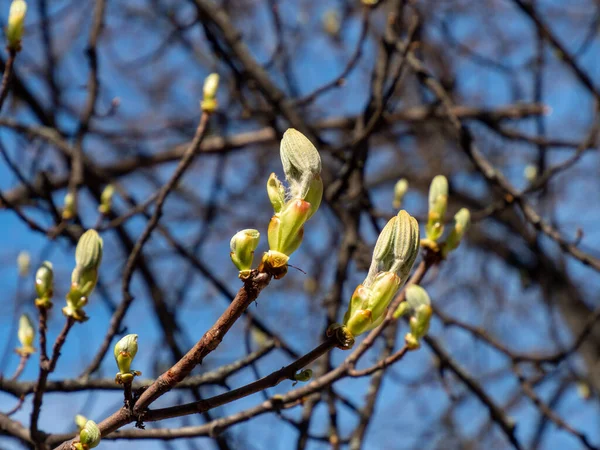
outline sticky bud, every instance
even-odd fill
[[[426,228],[427,239],[433,242],[435,242],[442,236],[444,228],[443,223],[446,211],[448,198],[448,183],[446,178],[442,175],[437,175],[432,181],[429,192],[429,205],[428,222]]]
[[[78,450],[85,450],[97,447],[101,440],[101,433],[99,428],[95,422],[91,420],[88,420],[83,427],[80,432],[80,442],[73,445]]]
[[[235,234],[230,241],[230,256],[232,261],[240,272],[241,277],[243,271],[245,275],[249,274],[253,262],[254,252],[259,243],[260,237],[260,233],[254,229],[245,229]]]
[[[129,334],[118,341],[114,348],[114,355],[119,371],[115,378],[115,382],[119,384],[131,383],[134,377],[142,373],[138,371],[131,370],[131,364],[137,353],[138,349],[138,334]]]
[[[75,196],[69,191],[64,198],[64,204],[62,213],[62,217],[64,220],[68,220],[74,217],[77,213],[77,201]]]
[[[408,190],[409,185],[406,179],[402,178],[395,184],[394,189],[394,194],[393,205],[394,209],[398,209],[401,207],[403,199],[405,195]]]
[[[76,249],[75,257],[76,265],[83,270],[98,269],[102,259],[103,249],[103,241],[95,229],[88,229],[79,239]]]
[[[31,262],[30,254],[26,251],[23,251],[18,254],[17,260],[18,272],[20,277],[24,277],[27,276],[30,270]]]
[[[51,300],[53,296],[53,267],[52,263],[48,261],[44,261],[36,272],[35,283],[35,289],[38,297],[35,301],[36,307],[41,307],[48,308],[52,306]]]
[[[13,0],[10,7],[9,12],[8,23],[6,28],[7,46],[9,50],[17,52],[21,50],[21,42],[24,30],[24,22],[27,9],[27,3],[23,0]]]
[[[453,228],[448,237],[442,249],[442,254],[445,258],[448,253],[455,249],[459,246],[466,231],[470,225],[470,211],[465,208],[461,208],[454,217],[454,224]]]
[[[32,322],[27,314],[22,314],[19,320],[18,337],[21,347],[15,351],[22,356],[26,356],[35,352],[35,349],[33,348],[33,344],[35,336],[35,329]]]
[[[101,214],[106,215],[111,211],[112,207],[112,200],[115,190],[113,185],[109,184],[104,189],[101,194],[100,201],[98,208],[98,210]]]
[[[201,103],[201,108],[203,112],[209,113],[213,113],[217,109],[218,105],[216,98],[220,78],[217,73],[210,73],[205,80],[203,87],[203,99]]]

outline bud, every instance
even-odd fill
[[[269,178],[267,184],[267,190],[270,201],[273,207],[275,213],[279,213],[283,208],[285,204],[285,188],[281,182],[273,172]]]
[[[69,191],[64,198],[64,205],[62,213],[62,217],[64,220],[68,220],[74,217],[77,213],[77,201],[75,196]]]
[[[52,263],[48,261],[44,261],[36,272],[35,279],[35,289],[38,297],[35,301],[36,307],[51,308],[52,304],[51,300],[53,296],[53,267]]]
[[[310,187],[313,178],[321,173],[321,160],[317,150],[307,137],[298,131],[290,127],[284,134],[280,147],[280,152],[283,168],[288,182],[290,186],[291,194],[293,198],[305,199]]]
[[[390,270],[399,274],[403,284],[406,281],[418,254],[419,248],[419,228],[418,223],[415,218],[411,216],[405,211],[401,210],[398,214],[394,227],[395,229],[394,236],[393,255],[394,261]]]
[[[33,325],[28,315],[26,314],[22,314],[19,319],[18,338],[21,345],[21,348],[16,349],[16,352],[22,356],[26,356],[35,352],[35,349],[33,348],[33,344],[35,336],[35,330]]]
[[[31,261],[30,254],[26,251],[22,251],[18,254],[17,261],[18,271],[21,278],[27,276],[30,270]]]
[[[436,242],[442,235],[444,228],[443,224],[444,218],[446,212],[448,196],[448,183],[446,178],[442,175],[437,175],[432,181],[429,192],[429,207],[428,222],[426,228],[427,239],[431,241]]]
[[[276,279],[281,279],[286,275],[287,271],[287,263],[289,260],[289,256],[277,251],[270,250],[264,254],[260,265],[258,269],[261,272],[266,272],[272,275]]]
[[[322,179],[320,175],[314,175],[309,185],[308,191],[304,199],[310,204],[310,209],[309,214],[306,220],[310,219],[318,209],[320,205],[322,200],[323,190],[323,183]]]
[[[417,309],[416,313],[409,321],[411,333],[410,334],[418,340],[427,334],[429,327],[430,319],[432,315],[432,309],[430,305],[423,305]]]
[[[530,164],[525,167],[524,172],[525,179],[531,183],[534,182],[538,175],[538,170],[537,166],[533,165]]]
[[[410,331],[405,337],[406,345],[412,350],[419,348],[419,340],[427,334],[429,327],[430,321],[433,311],[431,305],[431,301],[428,294],[422,287],[415,285],[410,285],[406,291],[406,301],[402,303],[408,305],[404,308],[412,313],[409,321]]]
[[[119,370],[115,378],[116,383],[121,384],[131,383],[134,377],[141,374],[141,372],[131,370],[131,364],[138,351],[138,346],[137,342],[138,338],[138,334],[129,334],[118,341],[114,348],[114,354]]]
[[[398,209],[401,207],[402,201],[407,191],[409,186],[408,182],[404,177],[395,184],[394,189],[394,194],[393,205],[394,209]]]
[[[338,37],[340,30],[341,26],[340,19],[339,15],[336,10],[332,9],[326,11],[323,17],[323,28],[327,34],[334,38]]]
[[[83,234],[80,238],[77,245],[75,254],[76,266],[72,273],[71,280],[71,288],[67,296],[67,306],[63,309],[63,313],[67,316],[72,317],[78,321],[83,321],[87,320],[87,316],[81,308],[87,304],[88,298],[92,293],[97,281],[98,275],[98,270],[102,259],[103,249],[103,243],[102,239],[95,230],[91,229]]]
[[[209,113],[213,113],[217,109],[218,105],[216,98],[219,82],[219,75],[216,73],[210,73],[205,80],[203,88],[203,99],[201,103],[201,108],[203,112]]]
[[[76,449],[81,450],[85,450],[97,447],[101,440],[101,433],[99,428],[95,422],[89,419],[85,424],[83,428],[80,432],[80,442],[75,444],[74,445]]]
[[[111,211],[112,207],[112,198],[114,194],[114,187],[111,183],[104,188],[101,194],[100,201],[100,205],[98,206],[98,210],[101,214],[106,215]]]
[[[241,276],[243,271],[247,276],[251,269],[255,249],[257,248],[260,238],[260,233],[254,229],[245,229],[235,234],[230,241],[230,256],[232,261],[239,271]]]
[[[470,214],[469,209],[463,208],[457,212],[457,213],[454,217],[454,226],[447,239],[442,249],[442,253],[445,258],[449,252],[457,248],[462,240],[464,234],[470,225]]]
[[[305,382],[309,381],[312,377],[314,372],[310,369],[304,369],[297,373],[293,377],[296,382],[300,381],[301,382]]]
[[[268,240],[270,249],[284,254],[289,256],[298,248],[302,241],[303,235],[303,226],[310,214],[310,203],[299,199],[290,201],[281,213],[273,216],[269,225],[268,232]]]
[[[420,286],[412,284],[406,288],[406,298],[405,302],[409,307],[411,311],[415,312],[423,306],[430,306],[431,302],[430,298],[426,290]]]
[[[381,272],[376,277],[370,289],[371,291],[369,298],[368,307],[373,314],[375,320],[385,315],[388,306],[403,283],[399,276],[391,272]]]
[[[76,265],[83,270],[93,269],[98,269],[102,259],[103,243],[102,239],[94,229],[89,229],[81,236],[78,242],[75,255]]]
[[[27,3],[23,0],[13,0],[10,7],[9,12],[8,23],[6,28],[7,46],[9,50],[17,52],[21,50],[21,42],[24,30],[24,22],[27,9]]]
[[[80,431],[84,428],[88,420],[85,416],[78,414],[77,414],[74,419],[75,424],[76,424]]]

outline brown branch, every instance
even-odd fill
[[[14,64],[16,58],[17,52],[15,49],[8,49],[8,57],[5,66],[1,84],[0,85],[0,112],[2,109],[2,107],[8,94],[11,80],[12,79]]]

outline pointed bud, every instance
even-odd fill
[[[6,29],[7,45],[8,49],[17,52],[21,50],[21,42],[24,30],[24,22],[27,9],[27,3],[23,0],[13,0],[10,7],[9,12],[8,23]]]
[[[77,201],[75,196],[69,191],[64,198],[64,205],[62,213],[62,217],[64,220],[68,220],[74,217],[77,213]]]
[[[130,383],[136,375],[141,375],[142,372],[131,370],[131,364],[138,351],[138,334],[129,334],[118,341],[114,348],[114,354],[119,370],[115,380],[119,384]]]
[[[454,217],[454,226],[447,239],[442,249],[442,253],[444,257],[451,251],[457,248],[462,240],[463,236],[470,225],[470,211],[465,208],[461,208]]]
[[[80,443],[83,449],[87,449],[94,448],[98,446],[101,440],[101,433],[99,428],[95,422],[91,420],[88,420],[83,428],[80,432]]]
[[[16,350],[16,352],[23,356],[31,354],[35,352],[35,349],[33,348],[33,344],[35,336],[35,329],[32,322],[27,314],[22,314],[19,320],[18,337],[21,347]]]
[[[85,416],[78,414],[77,414],[74,419],[74,421],[80,431],[84,428],[88,420]]]
[[[254,252],[259,243],[260,237],[260,233],[254,229],[247,229],[240,231],[233,236],[230,242],[230,247],[231,251],[230,256],[232,261],[240,272],[250,271],[253,263]]]
[[[301,199],[305,199],[311,184],[313,177],[321,174],[321,160],[318,152],[310,140],[297,130],[290,128],[284,134],[280,148],[280,152],[283,168],[292,193],[292,197]]]
[[[215,73],[211,73],[205,80],[203,88],[203,99],[201,103],[201,108],[203,112],[209,113],[213,113],[217,109],[218,105],[216,98],[219,82],[219,75]]]
[[[429,207],[428,222],[426,228],[427,239],[434,242],[440,238],[444,229],[443,222],[446,211],[448,198],[448,183],[446,177],[439,175],[432,180],[429,193]]]
[[[394,209],[399,209],[401,206],[404,197],[407,191],[409,186],[408,182],[404,177],[395,184],[394,189],[394,194],[393,205]]]
[[[98,210],[101,214],[108,215],[112,208],[112,198],[114,194],[114,187],[111,183],[104,188],[101,194],[100,201],[100,205],[98,206]]]
[[[27,276],[30,270],[31,261],[30,254],[26,251],[22,251],[18,254],[17,261],[18,271],[21,278]]]

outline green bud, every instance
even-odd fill
[[[289,256],[299,247],[303,237],[303,226],[310,214],[310,203],[300,199],[290,201],[282,212],[271,219],[268,230],[268,238],[270,249],[277,251]]]
[[[353,315],[358,311],[362,310],[367,309],[369,301],[369,297],[371,292],[370,289],[360,284],[356,288],[352,296],[349,304],[348,309],[344,317],[344,324],[346,325]]]
[[[141,372],[131,370],[131,364],[138,351],[138,334],[129,334],[118,341],[114,348],[114,354],[119,370],[115,380],[119,384],[130,383],[136,375],[141,375]]]
[[[376,242],[372,257],[372,261],[376,263],[376,270],[383,266],[390,266],[393,259],[393,249],[395,240],[395,236],[397,217],[395,216],[389,220],[380,233]]]
[[[376,277],[371,288],[371,292],[369,298],[368,308],[370,309],[373,315],[373,321],[377,321],[380,317],[384,316],[388,306],[403,283],[401,279],[395,274],[391,272],[381,272]]]
[[[394,261],[391,270],[399,275],[403,284],[407,280],[418,254],[420,241],[419,238],[419,228],[418,223],[415,218],[410,215],[406,211],[402,210],[398,213],[395,225],[393,253]]]
[[[302,382],[306,382],[309,381],[312,377],[314,372],[310,369],[304,369],[294,375],[294,379],[297,383],[298,381]]]
[[[411,318],[409,322],[410,326],[410,332],[417,340],[421,338],[426,335],[429,329],[430,320],[432,315],[432,309],[430,305],[422,305],[416,310],[415,315]]]
[[[109,183],[104,189],[101,194],[100,203],[98,207],[98,211],[102,214],[107,215],[111,211],[112,207],[112,199],[115,190],[113,185]]]
[[[260,233],[254,229],[247,229],[240,231],[233,236],[230,242],[230,250],[231,248],[230,256],[232,261],[240,272],[249,272],[253,263],[254,252],[258,245],[260,238]]]
[[[405,302],[411,311],[415,312],[419,310],[422,306],[430,306],[431,302],[430,298],[426,290],[420,286],[412,284],[406,288],[406,297]]]
[[[88,420],[83,428],[80,432],[80,443],[83,449],[88,449],[97,447],[99,445],[101,438],[101,433],[99,428],[95,422],[91,420]]]
[[[77,414],[74,419],[74,421],[79,429],[81,431],[85,426],[88,420],[85,416],[78,414]]]
[[[217,109],[218,105],[216,98],[219,82],[219,75],[216,73],[210,73],[205,80],[203,88],[203,99],[201,103],[201,107],[202,111],[209,113],[213,113]]]
[[[44,261],[36,272],[35,283],[35,289],[38,297],[35,301],[36,306],[48,308],[52,306],[51,300],[53,296],[53,267],[52,263],[48,261]]]
[[[408,182],[404,177],[395,184],[394,189],[394,193],[393,206],[396,210],[400,208],[404,197],[407,191],[409,186]]]
[[[444,228],[443,223],[447,207],[448,195],[448,183],[446,178],[442,175],[437,175],[432,181],[429,192],[429,207],[428,222],[426,228],[427,239],[431,241],[435,242],[442,236]]]
[[[531,183],[537,178],[538,174],[538,170],[537,166],[533,165],[527,165],[524,170],[524,175],[527,181]]]
[[[27,314],[22,314],[19,319],[18,336],[19,341],[22,347],[15,350],[19,355],[25,356],[34,353],[35,349],[33,348],[33,344],[35,336],[35,329],[32,322]]]
[[[68,220],[74,217],[77,213],[77,200],[75,196],[71,192],[67,192],[64,198],[64,205],[62,213],[62,217],[64,220]]]
[[[449,252],[457,248],[462,240],[463,236],[470,225],[470,211],[465,208],[461,208],[454,217],[454,224],[453,228],[448,237],[442,249],[442,253],[445,258]]]
[[[283,208],[285,204],[285,188],[281,182],[273,172],[269,178],[267,184],[267,192],[275,213],[279,213]]]
[[[290,187],[292,197],[305,200],[313,178],[321,173],[321,160],[318,151],[310,141],[300,132],[290,127],[284,134],[280,148],[280,152],[283,168]]]
[[[318,209],[320,205],[322,200],[323,190],[323,183],[322,179],[320,175],[315,175],[312,179],[310,183],[308,191],[304,199],[310,204],[310,210],[308,215],[307,220],[311,218]]]
[[[84,270],[95,268],[97,270],[101,262],[103,247],[103,241],[95,229],[89,229],[79,239],[76,249],[75,258],[77,266]]]
[[[371,311],[367,309],[354,311],[354,314],[349,318],[345,324],[344,324],[350,333],[355,337],[369,330],[373,323],[373,316]]]
[[[6,29],[7,45],[8,49],[17,52],[21,50],[21,42],[24,30],[24,22],[27,9],[27,3],[23,0],[13,0],[10,7],[9,12],[8,23]]]
[[[22,251],[18,254],[17,261],[18,271],[21,278],[27,276],[30,270],[31,261],[30,254],[26,251]]]

